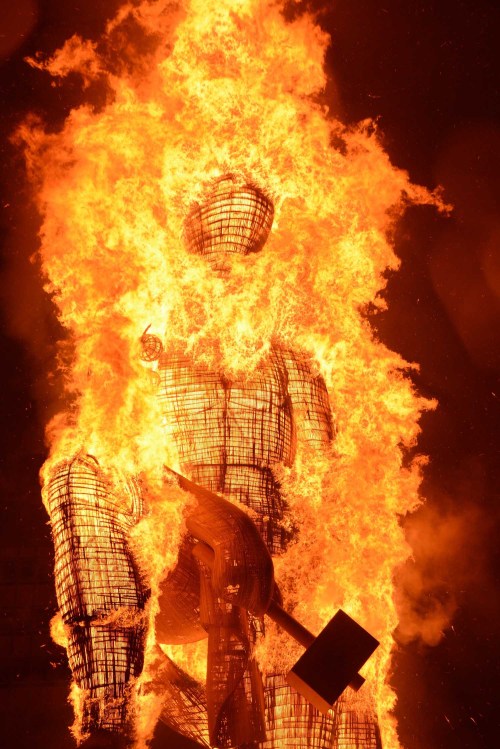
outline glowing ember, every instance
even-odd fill
[[[289,508],[288,530],[295,538],[275,560],[276,576],[286,604],[308,628],[318,632],[340,606],[383,642],[364,672],[369,682],[356,698],[346,698],[336,713],[339,747],[344,747],[356,724],[375,711],[385,749],[399,747],[393,717],[394,694],[386,683],[396,623],[392,576],[409,552],[397,518],[418,506],[419,465],[403,466],[403,451],[416,443],[419,413],[431,404],[416,396],[404,372],[408,365],[376,340],[362,313],[369,303],[383,307],[384,272],[399,265],[387,236],[406,201],[438,202],[391,165],[370,122],[348,131],[314,100],[326,83],[322,63],[328,39],[308,14],[286,23],[279,3],[256,0],[193,0],[177,5],[163,0],[124,6],[97,45],[73,37],[48,63],[36,63],[56,77],[79,71],[92,94],[96,86],[107,92],[104,106],[83,105],[70,113],[60,133],[47,133],[37,121],[26,124],[21,131],[43,218],[41,254],[48,285],[74,343],[74,358],[67,374],[68,410],[49,425],[51,456],[44,468],[45,498],[57,534],[54,502],[66,489],[54,489],[55,476],[67,487],[73,465],[91,482],[110,487],[121,517],[132,517],[131,477],[140,477],[138,493],[147,498],[148,514],[132,531],[134,548],[152,593],[150,600],[111,602],[116,624],[126,641],[128,609],[139,606],[153,622],[161,578],[175,565],[188,495],[164,486],[164,465],[180,471],[189,463],[179,437],[179,413],[165,382],[172,360],[192,378],[198,372],[200,408],[211,395],[207,372],[231,384],[242,409],[250,387],[253,401],[270,402],[262,374],[271,366],[289,377],[290,397],[295,398],[294,448],[270,458],[272,476]],[[229,237],[233,212],[257,201],[256,219],[245,234],[236,227],[232,241],[243,239],[254,252],[219,255],[217,219],[204,210],[207,193],[215,201],[229,191],[233,207],[223,233]],[[271,624],[257,647],[258,665],[270,680],[292,666],[300,652]],[[139,706],[141,739],[150,735],[161,707],[154,693],[157,678],[154,630],[150,625]],[[311,418],[308,398],[293,390],[294,377],[323,403],[320,374],[325,381],[338,430],[332,450],[323,406]],[[168,651],[184,669],[199,673],[202,656],[179,644]],[[98,457],[99,464],[113,470],[111,478],[89,467],[85,453]],[[367,722],[366,746],[372,746],[377,722]],[[98,556],[89,562],[91,579],[100,572]],[[276,361],[291,349],[297,354],[284,365]],[[277,705],[275,715],[289,713],[289,704]],[[193,252],[202,237],[207,252]],[[209,478],[190,476],[210,486]]]

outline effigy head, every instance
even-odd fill
[[[213,183],[203,202],[194,204],[186,217],[184,234],[188,249],[192,252],[205,256],[215,270],[225,270],[228,254],[246,255],[260,251],[268,238],[274,217],[274,207],[272,201],[254,184],[242,181],[236,175],[226,174]]]

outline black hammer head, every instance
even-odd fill
[[[357,672],[371,655],[379,644],[377,640],[340,609],[297,662],[286,678],[287,682],[323,713],[327,713],[348,685],[358,689],[364,681]]]

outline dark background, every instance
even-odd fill
[[[373,319],[383,341],[422,367],[414,379],[422,393],[439,399],[439,410],[425,416],[419,449],[431,457],[423,488],[428,504],[406,523],[415,558],[400,574],[400,587],[413,597],[413,612],[422,619],[443,612],[442,638],[434,648],[410,637],[405,621],[397,634],[401,643],[392,679],[399,696],[397,714],[403,749],[492,749],[498,745],[499,705],[498,497],[500,418],[500,72],[498,62],[500,11],[492,0],[421,0],[339,0],[329,3],[309,3],[334,39],[327,61],[333,77],[325,95],[335,113],[348,123],[375,116],[393,163],[408,170],[413,180],[432,188],[440,183],[455,209],[448,219],[427,208],[410,209],[398,232],[397,245],[403,268],[388,280],[389,311]],[[20,160],[6,138],[28,110],[40,113],[54,128],[80,99],[76,80],[59,89],[51,86],[48,76],[30,68],[22,59],[40,50],[50,53],[74,33],[95,38],[118,3],[93,0],[0,0],[0,140],[2,172],[0,223],[2,235],[2,359],[0,579],[1,597],[0,746],[10,749],[61,749],[74,746],[66,727],[72,720],[66,698],[69,675],[62,651],[48,638],[48,622],[55,611],[48,521],[40,501],[37,475],[44,458],[43,425],[57,406],[58,385],[50,376],[59,329],[48,299],[41,292],[37,267],[28,259],[36,249],[37,216],[31,207]],[[160,728],[153,746],[186,746]]]

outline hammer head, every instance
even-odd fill
[[[286,678],[287,682],[323,713],[328,712],[347,686],[359,687],[363,681],[357,672],[371,655],[379,644],[377,640],[340,609],[297,662]]]

